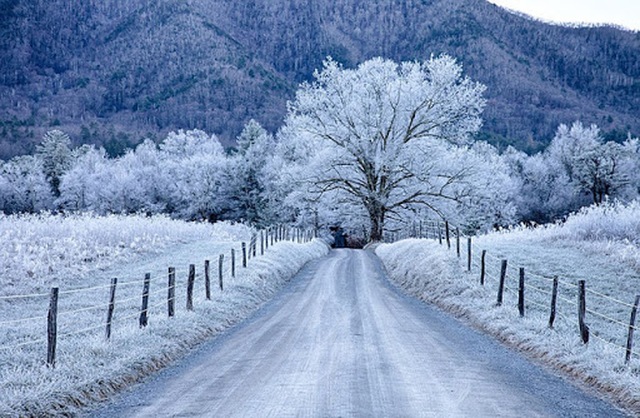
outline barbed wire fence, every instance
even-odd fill
[[[174,266],[163,267],[157,266],[142,278],[121,281],[117,278],[111,278],[109,283],[94,286],[65,289],[53,285],[48,293],[17,294],[0,296],[0,319],[0,332],[4,336],[0,341],[0,352],[8,353],[15,352],[28,348],[35,352],[42,352],[46,347],[46,365],[55,369],[57,345],[60,341],[73,336],[103,333],[106,341],[110,340],[113,328],[137,321],[140,328],[149,326],[149,318],[164,315],[171,317],[181,312],[194,310],[194,291],[204,295],[205,302],[210,301],[213,291],[224,292],[227,286],[233,286],[236,276],[251,265],[253,260],[266,254],[269,248],[281,241],[307,243],[316,237],[315,231],[282,225],[278,225],[256,231],[247,242],[237,242],[227,251],[209,259],[188,266],[188,273],[182,270],[177,272]],[[11,311],[21,312],[28,311],[34,314],[11,319]],[[104,297],[96,296],[95,292],[104,293]],[[125,290],[126,297],[117,297]],[[196,284],[203,287],[196,290]],[[104,300],[96,303],[99,298]]]
[[[434,240],[456,253],[468,273],[479,278],[471,285],[496,288],[495,306],[503,304],[505,292],[516,302],[517,312],[522,317],[533,311],[543,317],[548,317],[547,327],[554,328],[559,321],[576,326],[583,344],[588,344],[591,338],[596,339],[624,355],[624,362],[628,365],[632,359],[640,359],[640,352],[634,343],[634,336],[637,329],[636,317],[640,300],[640,295],[631,295],[628,301],[621,300],[619,295],[613,296],[588,286],[585,279],[571,281],[556,275],[550,276],[537,272],[534,266],[514,266],[508,259],[498,257],[477,245],[474,238],[461,232],[460,228],[449,224],[447,221],[428,220],[413,223],[411,227],[404,230],[391,232],[386,236],[388,243],[408,238],[420,238]]]

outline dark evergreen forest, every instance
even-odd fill
[[[281,0],[126,0],[0,0],[0,159],[33,152],[43,133],[54,127],[68,132],[75,143],[101,144],[114,156],[145,138],[160,139],[170,130],[198,128],[217,135],[229,145],[252,117],[272,132],[281,125],[287,101],[292,99],[298,83],[311,79],[313,72],[328,55],[349,68],[376,55],[398,60],[421,60],[447,52],[462,63],[466,75],[487,85],[487,104],[480,136],[501,147],[511,144],[528,152],[540,150],[550,141],[558,125],[579,120],[600,125],[608,139],[626,139],[628,132],[640,135],[640,34],[609,27],[566,27],[550,25],[507,12],[483,0],[345,0],[323,1]]]

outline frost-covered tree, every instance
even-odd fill
[[[558,162],[551,159],[545,154],[535,154],[524,161],[522,176],[522,204],[520,208],[521,216],[526,220],[532,220],[538,222],[550,221],[579,208],[582,204],[567,173]]]
[[[143,186],[144,199],[142,206],[139,210],[148,213],[168,213],[171,203],[172,198],[170,192],[173,189],[169,186],[174,182],[165,166],[165,160],[162,158],[172,158],[167,153],[161,153],[157,145],[152,141],[148,139],[137,146],[134,153],[129,156],[132,160],[131,164],[135,174],[136,181]]]
[[[469,186],[468,197],[457,204],[457,221],[466,228],[469,233],[496,227],[505,227],[514,223],[517,219],[517,207],[515,201],[521,186],[517,178],[512,177],[506,158],[500,155],[496,148],[483,141],[478,141],[466,152],[462,162],[469,167],[473,167],[465,181]]]
[[[266,226],[271,221],[268,206],[269,197],[266,192],[265,179],[265,168],[275,149],[275,142],[273,136],[266,131],[258,122],[251,120],[247,124],[237,139],[237,152],[230,158],[225,183],[227,197],[225,203],[227,207],[225,217],[237,220],[242,219],[252,224]]]
[[[546,152],[548,161],[552,164],[556,164],[563,168],[568,180],[573,186],[577,194],[588,195],[592,203],[599,204],[608,196],[613,196],[628,184],[631,173],[627,172],[629,168],[628,160],[630,156],[627,152],[628,148],[614,142],[604,142],[599,129],[595,124],[585,128],[580,122],[575,122],[571,127],[560,125],[555,136]]]
[[[51,186],[52,191],[55,197],[60,197],[60,184],[61,178],[67,170],[71,168],[73,158],[73,154],[71,148],[71,141],[68,135],[60,130],[55,129],[49,131],[44,134],[42,143],[37,148],[37,156],[41,159],[44,172]]]
[[[89,210],[100,214],[113,213],[168,213],[173,216],[188,219],[215,219],[221,211],[223,197],[221,189],[223,175],[226,169],[227,160],[222,147],[216,137],[200,131],[171,132],[159,147],[149,139],[119,158],[109,159],[103,149],[86,149],[74,161],[73,165],[62,178],[61,195],[58,201],[61,207],[72,210]]]
[[[205,219],[213,222],[218,218],[222,210],[224,196],[221,192],[224,174],[227,168],[227,159],[222,146],[215,135],[209,135],[202,131],[196,130],[172,132],[160,145],[161,157],[168,181],[167,190],[170,200],[169,209],[176,216],[188,219]]]
[[[53,203],[53,196],[48,182],[44,174],[42,162],[39,158],[32,156],[21,156],[16,157],[0,166],[0,191],[2,194],[2,211],[6,213],[18,213],[25,212],[32,213],[50,209]]]
[[[576,121],[570,126],[564,124],[559,126],[553,140],[545,151],[529,157],[522,153],[509,149],[505,154],[514,178],[519,179],[521,191],[516,201],[518,208],[519,216],[525,220],[544,222],[559,218],[590,204],[602,204],[608,197],[628,201],[638,197],[638,186],[640,178],[638,174],[639,162],[638,139],[629,138],[622,144],[604,141],[597,126],[593,125],[587,127]]]
[[[100,173],[103,173],[109,163],[104,149],[99,149],[91,148],[76,160],[74,164],[61,178],[60,191],[60,195],[57,201],[58,206],[66,210],[77,211],[84,211],[89,210],[98,213],[104,212],[100,197],[106,185],[101,183]]]
[[[382,239],[386,219],[416,207],[425,207],[439,213],[441,202],[461,202],[470,190],[465,182],[474,168],[454,163],[471,136],[481,125],[480,115],[485,103],[482,97],[484,86],[462,76],[462,70],[455,60],[446,55],[423,62],[397,63],[379,58],[368,60],[354,69],[345,69],[331,59],[325,61],[323,70],[315,73],[315,81],[301,86],[291,104],[280,137],[287,144],[283,157],[299,167],[289,172],[289,179],[294,182],[300,201],[319,201],[328,193],[345,205],[358,205],[367,214],[370,240]]]
[[[583,191],[589,193],[595,204],[601,204],[607,196],[611,196],[615,194],[629,183],[629,173],[624,173],[623,166],[627,158],[625,149],[623,145],[613,142],[607,142],[585,151],[577,157],[576,161],[575,178],[576,182]]]

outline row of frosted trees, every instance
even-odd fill
[[[70,138],[63,132],[56,130],[48,132],[35,155],[17,157],[1,165],[0,174],[0,207],[5,213],[36,212],[44,210],[65,211],[90,211],[98,214],[119,213],[165,213],[181,219],[214,221],[220,218],[242,220],[259,225],[266,221],[263,187],[258,176],[273,145],[273,137],[252,120],[246,126],[234,150],[225,151],[216,137],[197,130],[171,133],[159,144],[145,141],[119,158],[109,158],[103,149],[86,146],[72,148]]]
[[[88,146],[73,148],[68,135],[56,129],[47,133],[35,155],[15,158],[0,165],[0,210],[6,213],[53,211],[90,211],[98,214],[117,213],[164,213],[187,220],[241,220],[260,226],[276,223],[295,223],[317,227],[337,225],[366,239],[381,239],[383,233],[426,218],[445,218],[472,231],[507,225],[523,220],[540,222],[557,219],[588,204],[600,204],[608,199],[632,200],[638,198],[640,165],[639,140],[630,137],[622,143],[605,142],[596,126],[561,125],[547,150],[532,157],[510,148],[501,153],[486,142],[472,140],[482,121],[480,116],[484,107],[483,86],[462,76],[461,68],[451,57],[443,56],[423,62],[399,63],[381,59],[370,60],[353,69],[346,69],[329,59],[316,75],[316,81],[301,85],[281,129],[274,137],[252,120],[246,125],[234,149],[225,150],[215,136],[198,130],[172,132],[158,144],[148,140],[118,158],[108,158],[104,150]]]

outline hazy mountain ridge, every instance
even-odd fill
[[[380,0],[363,3],[351,0],[329,2],[292,0],[203,1],[149,0],[75,2],[70,0],[0,0],[0,158],[32,150],[43,130],[55,125],[69,131],[76,141],[106,143],[114,153],[126,143],[174,129],[201,128],[226,140],[234,139],[248,119],[255,118],[272,131],[278,128],[297,83],[308,79],[328,54],[349,67],[378,54],[398,60],[424,59],[433,54],[448,53],[458,58],[469,76],[488,85],[484,135],[499,143],[514,142],[524,149],[550,139],[558,124],[580,119],[587,123],[597,123],[605,130],[640,133],[640,34],[611,28],[571,28],[549,25],[509,13],[483,0]]]

